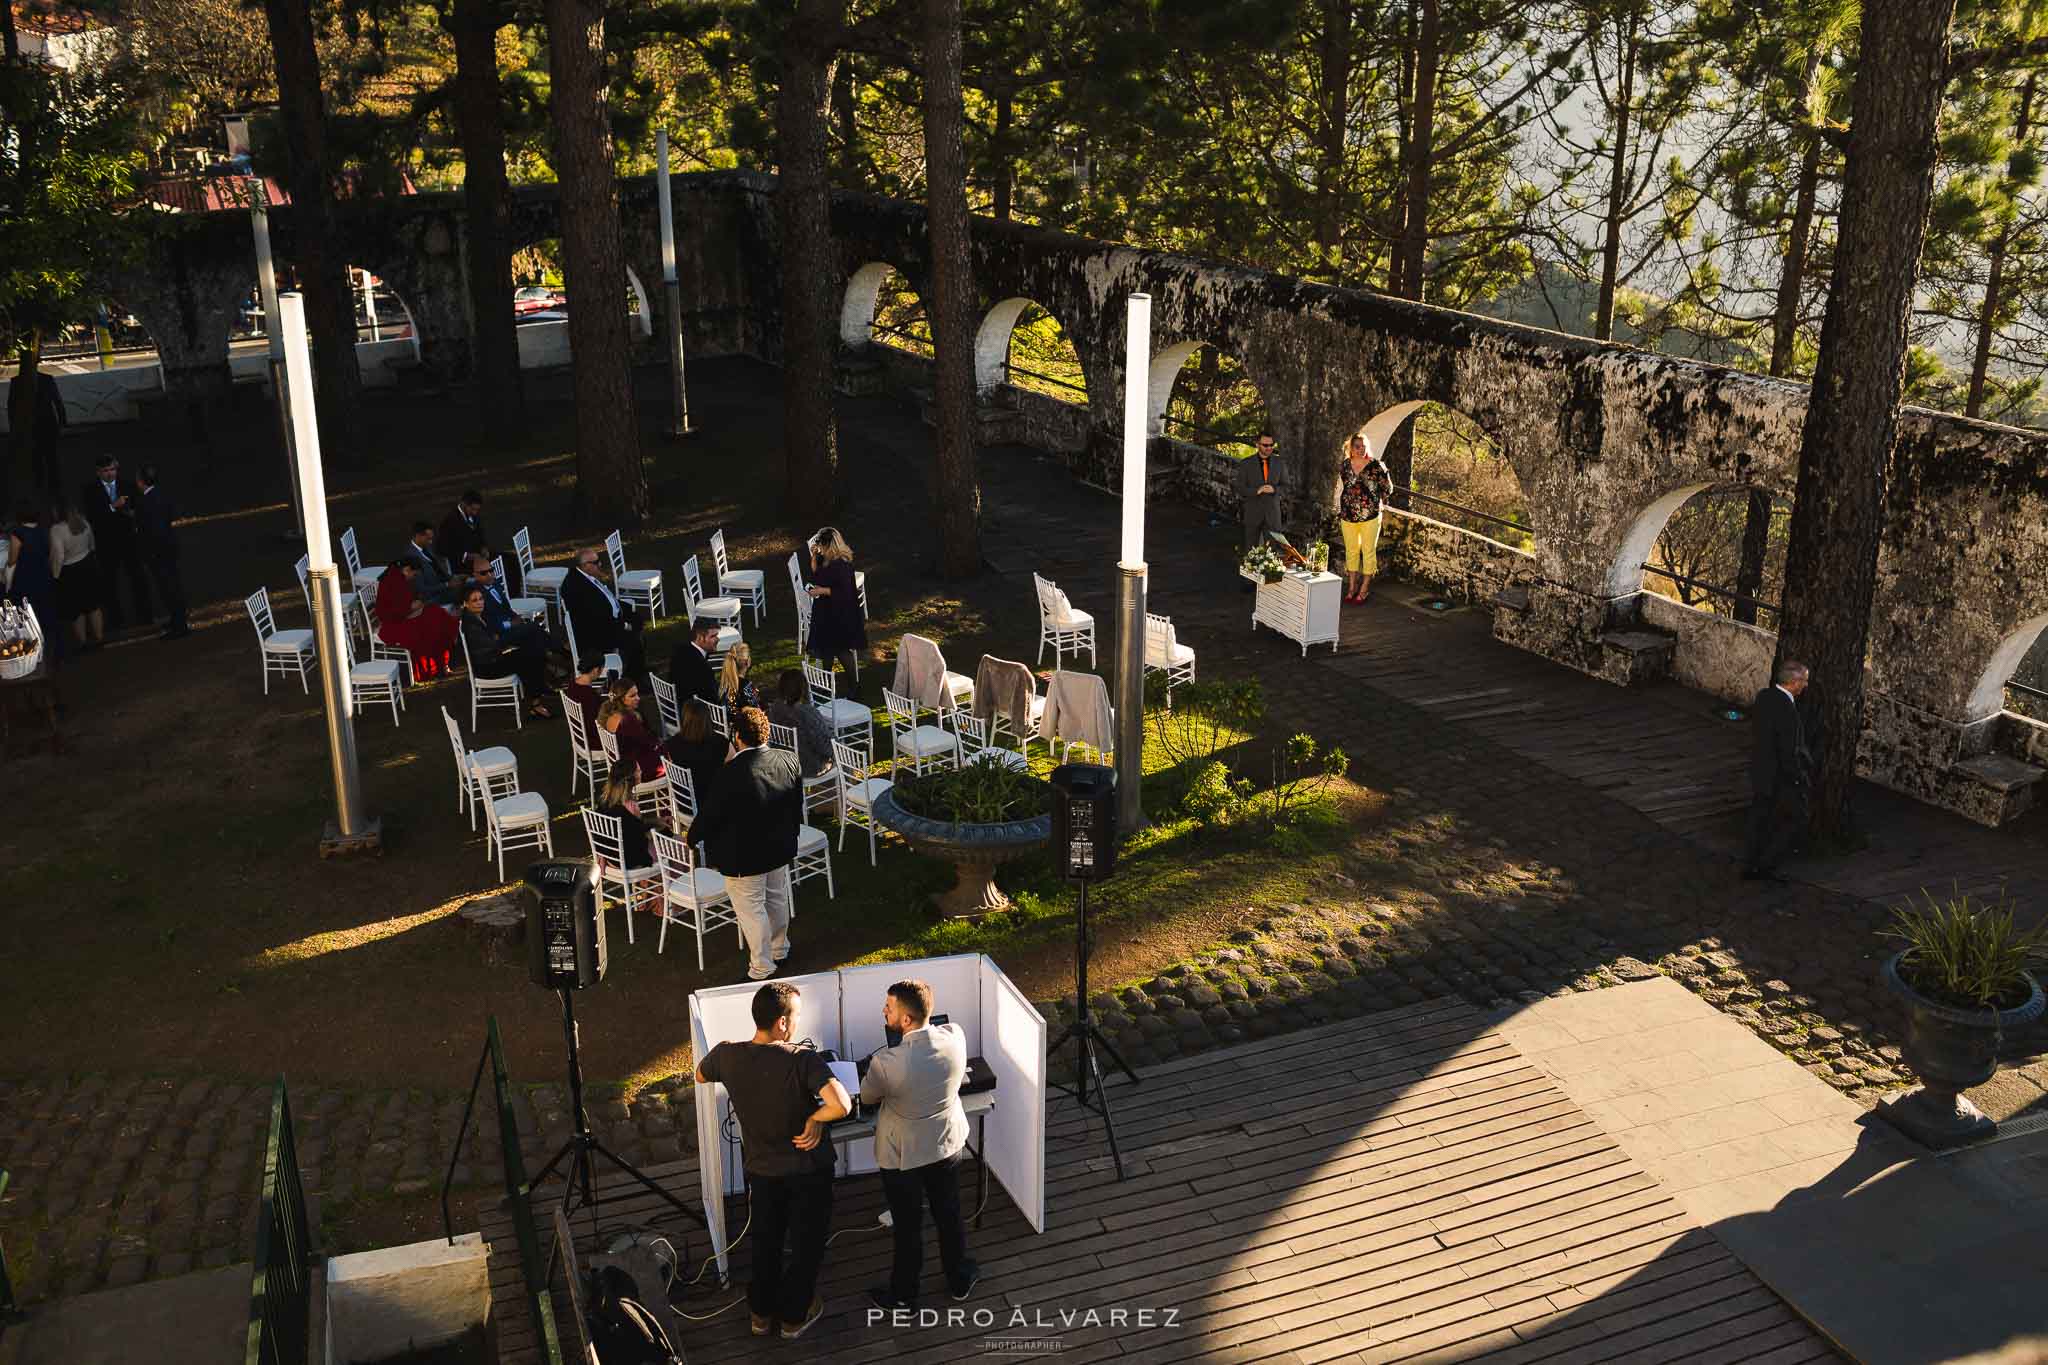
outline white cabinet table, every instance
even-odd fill
[[[1335,652],[1338,642],[1343,578],[1331,572],[1313,574],[1303,571],[1289,571],[1276,583],[1266,583],[1257,576],[1240,570],[1241,575],[1257,585],[1252,618],[1253,628],[1263,624],[1300,644],[1304,657],[1310,645],[1328,643]]]

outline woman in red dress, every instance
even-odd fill
[[[406,649],[413,657],[415,678],[435,677],[447,669],[449,651],[454,647],[459,627],[455,618],[442,608],[422,601],[413,588],[413,580],[418,571],[416,564],[403,560],[392,563],[378,579],[375,605],[379,638],[386,644]]]
[[[616,739],[620,761],[635,764],[640,782],[651,782],[662,774],[665,764],[661,747],[644,723],[640,714],[641,697],[638,686],[628,677],[611,682],[607,698],[597,713],[597,724],[600,729],[612,733]]]

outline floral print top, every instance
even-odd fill
[[[1354,470],[1348,457],[1340,457],[1338,472],[1341,484],[1338,502],[1338,515],[1341,520],[1355,523],[1369,521],[1379,516],[1384,502],[1393,495],[1391,477],[1383,462],[1370,458],[1361,469]]]

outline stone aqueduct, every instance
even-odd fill
[[[1421,401],[1439,400],[1479,423],[1514,465],[1536,541],[1529,554],[1417,515],[1401,515],[1388,532],[1394,564],[1491,613],[1502,640],[1623,684],[1669,673],[1706,690],[1742,699],[1761,684],[1772,654],[1769,634],[1643,593],[1641,566],[1669,514],[1698,488],[1734,481],[1792,496],[1805,386],[1375,295],[1014,225],[975,221],[973,267],[982,305],[976,369],[992,416],[1027,441],[1065,453],[1080,476],[1112,486],[1120,445],[1124,296],[1142,289],[1153,297],[1154,360],[1147,381],[1156,423],[1180,365],[1204,341],[1235,355],[1261,391],[1283,448],[1332,461],[1351,432],[1391,433]],[[2048,757],[2048,729],[2002,710],[2004,680],[2048,624],[2048,435],[1909,408],[1902,420],[1870,636],[1869,709],[1860,762],[1873,779],[1990,824],[2026,809]],[[679,178],[675,193],[686,329],[691,354],[781,358],[774,178],[734,171]],[[251,279],[247,218],[231,213],[169,219],[143,262],[110,287],[154,334],[172,393],[201,398],[226,386],[228,321]],[[381,275],[410,306],[427,370],[459,375],[469,357],[460,196],[428,195],[347,209],[348,259]],[[845,380],[915,383],[918,360],[868,342],[876,292],[891,267],[922,295],[930,275],[923,208],[899,201],[840,194],[832,209],[844,294]],[[1002,367],[1011,328],[1028,302],[1046,309],[1070,337],[1086,377],[1086,408],[1006,387]],[[640,179],[620,185],[629,266],[640,281],[660,278],[653,185]],[[1223,456],[1162,439],[1158,448],[1190,497],[1220,497]],[[521,191],[513,215],[517,245],[558,236],[554,191]],[[1329,510],[1330,489],[1296,469],[1285,489],[1290,525],[1314,526]],[[293,255],[289,210],[271,215],[280,257]]]

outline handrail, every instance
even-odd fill
[[[526,1295],[544,1365],[564,1365],[546,1270],[533,1217],[530,1185],[526,1176],[498,1026],[494,1015],[488,1019],[486,1049],[490,1060],[498,1114],[507,1204],[513,1220]]]
[[[1419,500],[1443,507],[1509,528],[1533,537],[1535,531],[1527,525],[1426,493],[1413,488],[1397,488],[1394,496]]]
[[[1654,565],[1645,561],[1640,567],[1643,571],[1653,573],[1665,578],[1738,603],[1751,605],[1770,611],[1775,615],[1783,614],[1779,604],[1741,594],[1735,590],[1713,584]]]
[[[1039,379],[1047,383],[1079,393],[1086,394],[1085,384],[1078,384],[1051,374],[1018,365],[1006,358],[1003,364],[1005,383],[1012,383],[1011,375],[1021,374],[1031,378]]]
[[[1175,427],[1201,436],[1219,438],[1224,443],[1242,445],[1253,445],[1253,439],[1202,426],[1189,420],[1174,417],[1169,413],[1161,418],[1162,432],[1167,426]]]
[[[285,1080],[280,1076],[275,1090],[265,1155],[260,1212],[253,1255],[250,1314],[245,1342],[244,1365],[304,1365],[308,1358],[311,1284],[311,1236]]]
[[[452,1225],[451,1194],[456,1169],[460,1160],[485,1068],[491,1057],[491,1048],[488,1037],[479,1057],[461,1121],[454,1142],[441,1196],[445,1238],[451,1247],[455,1241]]]
[[[2009,677],[2004,684],[2005,688],[2036,699],[2048,700],[2048,690],[2044,690],[2020,683]],[[4,1190],[4,1173],[0,1173],[0,1190]],[[4,1271],[4,1262],[0,1262],[0,1271]]]
[[[0,1246],[0,1325],[16,1316],[19,1310],[6,1261],[4,1246]],[[0,1200],[4,1200],[10,1177],[8,1170],[0,1169]]]
[[[872,330],[877,333],[901,337],[916,342],[921,346],[935,351],[935,344],[930,337],[920,336],[906,329],[885,325],[879,322],[871,323]]]

